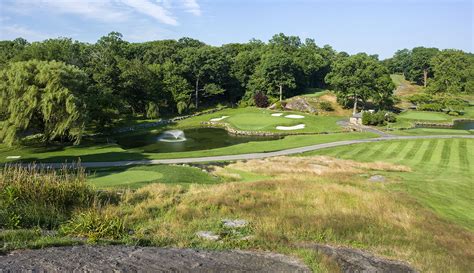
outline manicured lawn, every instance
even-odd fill
[[[306,135],[300,135],[288,136],[282,139],[269,141],[250,142],[216,149],[175,153],[142,153],[132,150],[125,150],[115,144],[104,145],[86,146],[53,147],[49,148],[34,148],[30,147],[10,148],[0,143],[0,163],[15,161],[6,159],[6,156],[19,155],[23,161],[54,162],[76,161],[80,158],[84,162],[116,161],[127,160],[155,159],[176,158],[193,157],[212,156],[261,152],[267,152],[335,141],[377,137],[377,134],[367,133],[338,133],[334,134]]]
[[[192,167],[168,165],[155,165],[151,166],[138,166],[127,168],[123,167],[88,169],[89,174],[88,181],[95,186],[99,188],[130,188],[135,189],[151,183],[177,184],[181,185],[198,184],[209,184],[218,183],[220,180],[204,172],[197,168]]]
[[[398,118],[402,119],[406,119],[422,121],[449,121],[453,119],[452,117],[444,113],[435,112],[417,111],[408,111],[399,115]]]
[[[388,188],[409,193],[425,206],[429,207],[444,218],[451,220],[469,229],[474,230],[474,212],[473,208],[474,182],[474,139],[427,139],[425,140],[393,141],[365,144],[358,144],[349,146],[333,148],[307,153],[306,155],[328,155],[346,159],[351,159],[359,161],[386,161],[406,165],[412,167],[412,173],[384,173],[400,183],[387,184]]]
[[[437,128],[413,128],[415,129],[400,130],[390,131],[391,134],[400,135],[469,135],[474,133],[468,130],[449,129]]]

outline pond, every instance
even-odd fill
[[[474,130],[474,120],[454,120],[453,125],[454,126],[436,126],[434,123],[433,125],[427,124],[422,124],[415,127],[419,128],[445,128],[449,129],[466,130]]]
[[[183,135],[179,134],[178,130],[172,130],[164,133],[148,134],[118,138],[117,142],[123,149],[138,149],[144,152],[155,153],[160,153],[179,152],[205,150],[219,148],[254,141],[263,141],[280,139],[283,137],[275,136],[267,136],[263,137],[257,136],[238,136],[228,134],[226,130],[214,128],[196,128],[183,130]],[[174,136],[176,139],[173,141]]]
[[[474,128],[474,120],[455,120],[454,123],[453,129],[468,130],[473,130]]]

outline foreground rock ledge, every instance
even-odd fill
[[[36,250],[28,250],[16,251],[4,256],[0,256],[0,272],[74,272],[108,272],[112,271],[129,272],[251,272],[312,272],[304,264],[293,258],[279,254],[241,251],[213,251],[148,247],[110,246],[75,246],[71,247],[59,247]]]

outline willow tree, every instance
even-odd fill
[[[66,139],[72,141],[77,145],[80,141],[84,130],[87,113],[85,107],[87,84],[87,75],[76,67],[54,61],[50,62],[34,60],[30,61],[13,63],[0,72],[0,105],[6,112],[6,119],[0,132],[0,139],[11,146],[22,137],[31,134],[41,134],[43,142],[47,142],[57,139]]]

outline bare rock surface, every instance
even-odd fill
[[[368,180],[371,182],[386,182],[386,178],[384,176],[380,175],[375,175],[371,176]]]
[[[235,251],[207,251],[203,250],[145,247],[115,246],[74,246],[68,247],[47,248],[39,250],[28,250],[16,251],[4,256],[0,256],[0,272],[311,272],[309,268],[294,258],[278,254],[257,252]]]
[[[317,109],[306,101],[307,100],[301,97],[297,97],[297,98],[292,99],[286,103],[285,108],[289,110],[299,111],[301,112],[316,113],[317,111]]]
[[[339,266],[342,272],[351,272],[378,273],[387,272],[394,273],[413,273],[417,271],[404,262],[377,257],[368,252],[357,249],[317,244],[309,244],[304,246],[311,249],[316,250],[332,258]]]

